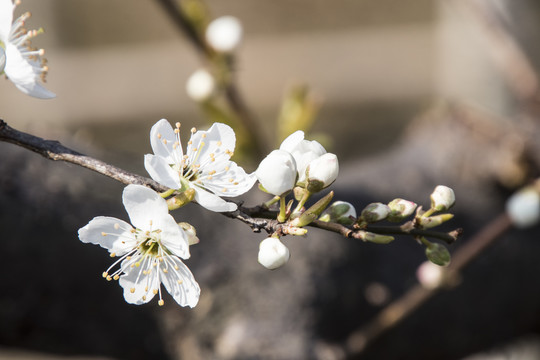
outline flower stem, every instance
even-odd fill
[[[312,193],[306,189],[305,190],[305,191],[302,196],[302,197],[299,202],[292,214],[296,217],[297,216],[300,214],[301,210],[304,206],[307,201],[310,197]]]
[[[272,205],[276,203],[276,202],[280,200],[280,197],[278,196],[274,196],[273,198],[263,204],[263,207],[268,208]]]
[[[286,213],[286,200],[284,195],[283,195],[279,198],[280,204],[280,211],[277,218],[278,222],[282,223],[285,222],[286,218],[287,218]]]
[[[162,198],[166,198],[170,196],[174,193],[175,190],[174,189],[170,189],[164,192],[160,193],[160,195]]]

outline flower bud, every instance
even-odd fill
[[[280,146],[281,151],[282,150],[288,151],[295,159],[299,176],[298,181],[300,183],[304,183],[306,179],[306,170],[311,161],[312,161],[326,153],[326,151],[322,145],[316,141],[304,140],[304,132],[299,130],[290,135],[284,140]]]
[[[313,193],[318,192],[332,184],[337,178],[339,170],[339,166],[337,156],[331,153],[326,153],[315,159],[310,162],[306,170],[307,184],[307,189]]]
[[[444,278],[444,268],[433,263],[429,261],[424,261],[418,268],[416,272],[417,279],[424,288],[429,289],[435,289],[439,287],[443,284]]]
[[[187,236],[188,241],[189,245],[191,245],[198,244],[200,241],[198,237],[196,235],[196,229],[190,224],[186,222],[181,222],[177,224],[184,230],[184,231]]]
[[[390,208],[390,212],[388,216],[388,221],[395,222],[399,222],[403,220],[413,214],[416,209],[417,204],[413,202],[399,198],[397,198],[390,202],[387,206]]]
[[[211,47],[218,52],[229,53],[234,51],[239,45],[241,41],[243,32],[241,23],[236,17],[230,16],[223,16],[212,21],[208,26],[206,30],[206,40]]]
[[[377,234],[372,232],[360,231],[362,232],[359,232],[361,240],[368,241],[373,243],[382,244],[387,244],[395,240],[393,236]]]
[[[341,201],[336,201],[328,208],[324,211],[319,220],[326,222],[333,222],[345,225],[351,225],[355,222],[357,215],[356,211],[353,205],[347,202]]]
[[[279,238],[273,237],[268,237],[260,243],[259,251],[258,256],[258,262],[265,267],[272,270],[280,267],[287,263],[290,257],[289,249],[281,242]]]
[[[432,243],[426,247],[425,253],[428,260],[437,265],[442,266],[447,266],[450,264],[451,258],[450,254],[447,248],[440,244],[436,243]]]
[[[366,222],[369,223],[380,221],[386,219],[390,212],[390,208],[386,205],[381,203],[372,203],[365,207],[361,214],[361,218]]]
[[[4,48],[0,45],[0,74],[2,74],[4,70],[6,62],[6,56]]]
[[[268,193],[279,196],[293,189],[297,178],[297,171],[295,161],[291,154],[283,150],[274,150],[262,160],[255,172],[255,174],[262,186]]]
[[[533,187],[527,187],[513,194],[508,200],[506,204],[506,210],[514,226],[521,228],[529,227],[535,225],[540,220],[540,194]]]
[[[439,211],[443,211],[447,210],[455,204],[455,198],[454,191],[450,188],[446,186],[440,185],[435,188],[435,189],[431,196],[431,206],[434,210]]]
[[[214,78],[207,70],[203,69],[199,69],[192,74],[188,79],[186,85],[186,91],[189,97],[193,100],[198,102],[202,102],[208,100],[212,95],[215,89],[215,82]]]

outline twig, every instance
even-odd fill
[[[453,256],[452,262],[445,272],[445,277],[450,283],[443,282],[440,286],[432,289],[425,288],[420,285],[414,286],[409,290],[400,298],[396,300],[383,309],[375,318],[355,332],[351,333],[347,339],[342,345],[348,356],[358,356],[365,350],[370,343],[403,320],[434,295],[450,284],[453,279],[456,279],[460,272],[467,264],[480,255],[485,248],[494,243],[495,240],[511,228],[511,223],[509,218],[506,213],[502,213],[488,224],[467,242],[457,250]]]

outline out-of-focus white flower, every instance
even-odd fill
[[[454,205],[455,201],[455,196],[454,191],[450,188],[446,186],[442,185],[438,185],[434,190],[434,191],[431,195],[431,207],[438,211],[443,211],[447,210]]]
[[[150,140],[154,155],[150,154],[145,155],[145,168],[152,178],[159,183],[172,189],[185,190],[192,187],[195,191],[195,200],[202,206],[212,211],[221,212],[233,211],[237,209],[237,204],[225,201],[220,197],[233,197],[241,195],[250,190],[256,180],[254,174],[246,174],[244,170],[229,158],[233,155],[236,139],[233,129],[227,125],[220,123],[214,123],[208,131],[197,131],[192,128],[192,135],[188,143],[186,155],[184,155],[180,139],[180,123],[176,123],[174,131],[168,120],[162,119],[153,126],[150,132]]]
[[[203,69],[199,69],[192,74],[188,79],[186,86],[186,91],[188,95],[191,99],[195,101],[200,102],[207,100],[211,97],[215,89],[215,79],[207,70]]]
[[[373,222],[380,221],[386,219],[390,212],[390,208],[386,205],[381,203],[371,203],[364,208],[361,214],[362,219],[368,223]]]
[[[200,288],[189,269],[179,258],[186,259],[190,257],[188,240],[185,233],[168,212],[167,202],[158,194],[152,190],[140,185],[128,185],[123,191],[123,202],[131,222],[135,227],[126,222],[115,218],[102,216],[96,217],[78,231],[79,237],[82,242],[96,244],[109,250],[111,257],[120,257],[102,275],[108,280],[119,280],[119,284],[123,287],[125,300],[130,303],[139,305],[150,301],[154,296],[159,294],[159,306],[164,304],[161,293],[162,283],[178,304],[193,307],[197,304],[200,294]],[[118,269],[112,273],[109,272],[118,265]]]
[[[31,47],[30,39],[39,34],[42,30],[33,30],[29,31],[24,28],[24,23],[30,16],[29,12],[22,15],[13,22],[13,13],[16,6],[21,1],[12,2],[12,0],[0,0],[0,46],[4,48],[5,54],[5,62],[4,73],[15,85],[18,89],[27,94],[34,97],[43,99],[54,98],[56,95],[48,90],[39,83],[39,80],[45,82],[45,78],[48,71],[46,60],[41,57],[45,54],[43,49],[36,49]]]
[[[311,161],[306,169],[307,187],[311,192],[316,192],[331,185],[337,178],[339,171],[339,166],[337,156],[331,153],[326,153]]]
[[[228,53],[232,52],[237,49],[242,39],[243,31],[241,23],[236,17],[230,16],[222,16],[212,21],[208,26],[206,30],[206,39],[208,44],[215,50],[219,52]]]
[[[506,210],[512,222],[516,227],[525,228],[537,224],[540,219],[540,194],[533,188],[529,187],[521,190],[513,194],[508,200],[506,204]]]
[[[429,261],[424,261],[418,268],[416,274],[418,280],[423,287],[429,289],[434,289],[440,286],[444,279],[444,268]]]
[[[272,270],[280,267],[287,263],[290,257],[290,253],[287,247],[281,242],[279,238],[272,237],[268,237],[260,243],[258,258],[259,263],[265,267]]]
[[[346,225],[351,225],[355,222],[357,215],[356,211],[354,207],[351,203],[342,201],[335,201],[323,212],[319,218],[319,220],[327,222],[334,222]]]
[[[290,135],[284,140],[280,146],[280,149],[288,152],[295,158],[298,174],[298,182],[303,183],[306,179],[306,170],[311,161],[312,161],[326,153],[326,151],[322,145],[316,141],[304,140],[304,132],[299,130]]]
[[[291,154],[287,151],[277,149],[279,150],[274,150],[262,160],[255,172],[255,175],[265,190],[271,194],[279,196],[293,189],[296,182],[297,172],[295,160]]]

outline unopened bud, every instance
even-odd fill
[[[193,100],[198,102],[202,102],[208,100],[212,95],[215,89],[215,82],[214,78],[207,70],[203,69],[199,69],[192,74],[188,79],[186,85],[186,91],[189,97]]]
[[[262,186],[268,193],[275,195],[280,196],[294,188],[297,177],[297,173],[295,161],[291,154],[283,150],[274,150],[262,160],[255,172],[255,174]]]
[[[361,240],[368,241],[373,243],[382,244],[387,244],[393,241],[394,241],[394,237],[391,236],[378,234],[364,231],[359,232]]]
[[[265,267],[272,270],[280,267],[287,263],[290,257],[289,249],[281,242],[279,238],[273,237],[268,237],[260,243],[259,251],[258,256],[258,262]]]
[[[347,202],[341,201],[336,201],[328,208],[323,212],[319,220],[326,222],[333,222],[345,225],[352,225],[356,220],[357,214],[355,209],[353,205]]]
[[[437,211],[443,211],[447,210],[454,205],[455,201],[455,195],[453,190],[446,186],[440,185],[435,188],[433,193],[431,195],[431,208]]]
[[[440,244],[436,243],[432,243],[426,247],[425,253],[428,260],[437,265],[442,266],[448,266],[451,260],[450,254],[447,248]]]
[[[223,16],[212,21],[208,26],[206,30],[206,39],[209,45],[215,50],[219,52],[228,53],[233,52],[237,48],[241,41],[243,32],[241,23],[236,17],[230,16]]]
[[[181,222],[177,224],[184,230],[184,231],[187,236],[187,238],[189,245],[191,245],[198,244],[200,241],[198,237],[196,235],[196,229],[190,224],[186,222]]]
[[[339,171],[339,166],[337,156],[331,153],[326,153],[315,159],[310,162],[306,170],[307,188],[310,192],[315,193],[331,185],[337,178]]]
[[[294,226],[302,227],[307,225],[318,218],[318,217],[328,205],[332,199],[334,194],[332,190],[330,192],[306,210],[298,217],[290,223]]]
[[[370,223],[380,221],[386,219],[390,212],[390,208],[386,205],[381,203],[372,203],[367,205],[361,213],[361,217],[365,222]]]
[[[6,56],[4,48],[1,45],[1,40],[0,43],[0,74],[2,74],[4,70],[6,62]]]
[[[451,220],[454,216],[453,214],[440,214],[442,215],[438,215],[429,217],[420,217],[417,219],[418,223],[421,227],[421,228],[426,229],[432,228],[438,226],[447,221]]]
[[[181,193],[181,194],[175,196],[168,199],[167,198],[167,202],[169,209],[170,210],[174,210],[179,208],[185,205],[194,200],[195,194],[195,189],[191,188],[189,188]]]
[[[537,190],[531,187],[527,187],[513,194],[508,200],[506,204],[506,210],[514,226],[521,228],[529,227],[535,225],[540,220],[540,195]]]
[[[399,198],[397,198],[390,202],[387,206],[390,208],[390,212],[388,216],[388,221],[395,222],[399,222],[412,215],[416,209],[417,204],[413,202]]]

